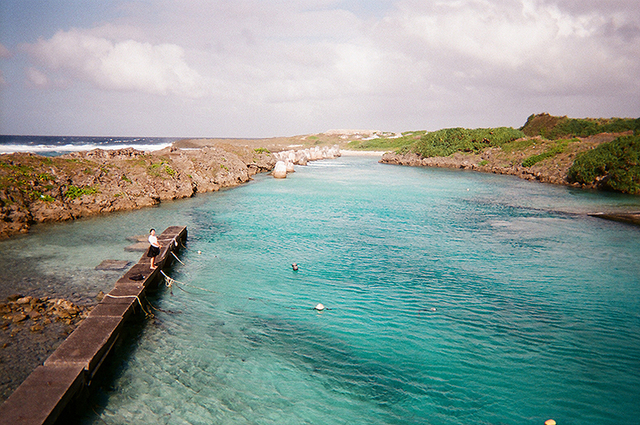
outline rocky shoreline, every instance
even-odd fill
[[[99,150],[73,153],[57,157],[46,157],[25,153],[0,155],[0,237],[6,238],[19,233],[26,233],[32,224],[74,219],[110,212],[131,210],[155,205],[163,201],[192,197],[197,193],[211,192],[245,183],[255,174],[270,171],[276,163],[274,156],[268,151],[228,145],[215,144],[197,149],[181,149],[173,147],[149,153],[129,148],[111,151]]]
[[[410,166],[419,166],[445,168],[469,170],[497,174],[512,175],[524,179],[532,181],[537,181],[545,183],[571,185],[566,179],[566,171],[559,168],[547,172],[517,165],[498,165],[490,163],[481,155],[466,155],[458,153],[448,157],[437,157],[423,158],[419,155],[415,153],[403,154],[397,154],[388,152],[383,154],[380,163]]]
[[[57,347],[78,325],[89,313],[91,306],[77,305],[65,299],[55,298],[14,295],[7,298],[5,302],[0,302],[0,314],[3,320],[0,326],[0,401],[6,399],[31,372],[36,365],[48,357]]]
[[[423,166],[469,170],[497,174],[512,175],[526,180],[563,185],[569,185],[586,189],[599,189],[598,181],[592,185],[582,185],[570,182],[567,176],[570,168],[578,154],[587,150],[593,149],[601,144],[612,141],[620,136],[629,134],[629,131],[624,133],[601,133],[597,135],[583,138],[574,138],[575,142],[569,144],[563,152],[529,167],[523,166],[523,161],[529,156],[541,154],[555,144],[555,142],[541,139],[533,139],[531,146],[521,150],[506,151],[498,147],[488,148],[478,154],[458,152],[448,157],[434,157],[424,158],[416,153],[398,154],[389,151],[382,156],[380,163],[415,166]]]
[[[273,170],[278,160],[288,164],[288,172],[293,172],[293,164],[306,165],[308,161],[340,157],[339,146],[319,147],[271,152],[265,148],[254,148],[205,140],[182,140],[167,148],[153,152],[144,152],[129,148],[117,150],[96,150],[72,153],[56,157],[46,157],[28,153],[0,154],[0,238],[6,238],[21,233],[27,233],[32,224],[69,220],[103,213],[132,210],[155,205],[165,201],[191,197],[198,193],[211,192],[248,182],[256,174]]]

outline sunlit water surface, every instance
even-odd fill
[[[633,424],[640,416],[640,228],[589,217],[584,213],[609,209],[640,209],[638,198],[594,193],[528,182],[509,177],[447,170],[380,165],[374,158],[343,157],[337,160],[316,162],[281,181],[262,175],[246,186],[146,210],[49,227],[35,234],[46,247],[51,238],[70,238],[65,261],[78,268],[96,266],[85,258],[88,251],[117,259],[124,242],[109,239],[144,232],[149,226],[188,225],[189,238],[180,263],[168,272],[184,290],[162,288],[150,301],[159,309],[116,354],[79,421],[86,424],[373,424],[540,424],[552,417],[559,424]],[[312,309],[318,302],[328,307],[323,313]]]

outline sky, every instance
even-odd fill
[[[530,114],[544,112],[567,117],[640,117],[640,4],[635,0],[113,0],[0,0],[0,135],[126,136],[139,137],[273,137],[318,133],[333,129],[363,129],[385,131],[435,130],[452,127],[521,127]]]

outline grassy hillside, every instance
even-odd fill
[[[473,129],[457,128],[444,129],[432,132],[422,131],[405,132],[398,136],[353,141],[348,143],[347,148],[357,150],[380,150],[393,151],[400,155],[417,155],[422,158],[455,157],[462,162],[475,164],[481,170],[511,174],[546,175],[555,175],[554,181],[640,195],[640,119],[620,118],[579,119],[553,116],[546,114],[537,114],[529,117],[523,127],[516,129],[506,127]]]
[[[586,137],[604,133],[620,133],[630,131],[637,131],[640,127],[640,118],[636,119],[626,118],[603,118],[593,119],[591,118],[579,119],[565,117],[558,117],[543,113],[529,116],[525,124],[521,129],[523,133],[530,137],[540,136],[550,140],[555,140],[561,138]]]

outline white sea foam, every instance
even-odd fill
[[[123,144],[104,144],[76,144],[54,145],[34,145],[14,144],[0,145],[0,154],[14,153],[19,152],[43,153],[58,152],[68,152],[87,151],[95,149],[112,150],[127,148],[131,147],[141,151],[154,151],[163,149],[172,145],[171,143],[151,144],[121,143]]]

